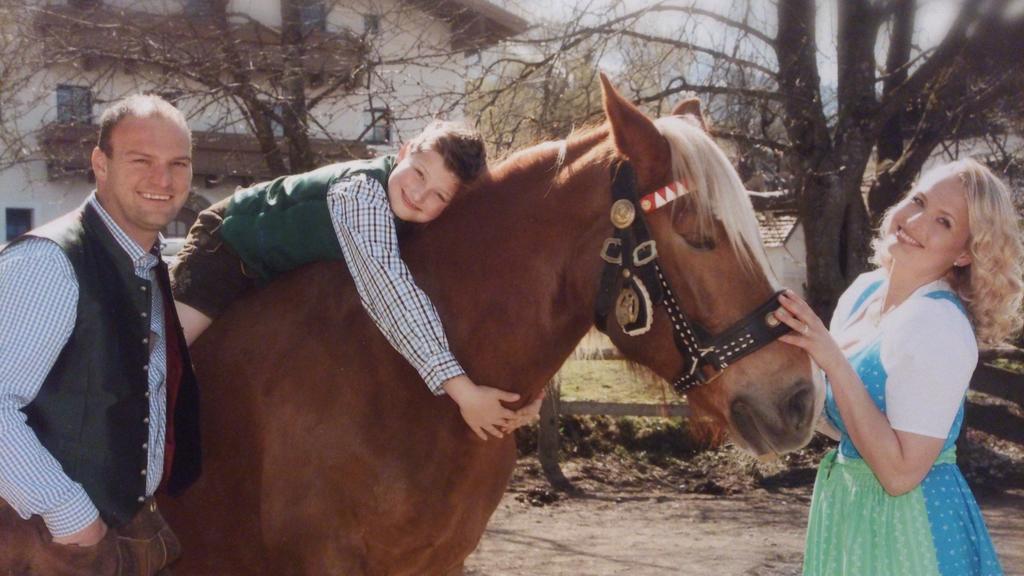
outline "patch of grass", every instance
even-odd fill
[[[652,375],[632,366],[624,360],[568,360],[559,373],[561,399],[568,401],[595,401],[625,403],[671,404],[682,403],[683,399],[670,390],[667,384]]]
[[[690,420],[654,417],[625,417],[562,415],[559,419],[559,432],[562,458],[590,458],[600,454],[637,457],[656,465],[674,458],[688,458],[711,447],[712,441],[693,431]],[[537,424],[516,429],[517,444],[520,456],[532,454],[537,450]]]
[[[680,458],[688,457],[707,448],[708,444],[695,437],[690,430],[689,420],[632,417],[614,418],[603,416],[563,416],[560,420],[562,447],[564,455],[587,458],[599,453],[639,454],[654,462],[673,457]]]

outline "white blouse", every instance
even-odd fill
[[[881,339],[880,359],[887,375],[885,387],[885,412],[893,429],[939,438],[946,438],[960,407],[978,360],[978,346],[973,329],[967,317],[958,306],[946,299],[929,298],[925,295],[937,291],[953,291],[945,280],[939,280],[920,287],[905,302],[881,315],[882,302],[887,291],[888,275],[884,268],[860,275],[839,300],[829,329],[848,358],[861,349]],[[883,282],[859,307],[851,318],[852,307],[868,287],[879,280]]]

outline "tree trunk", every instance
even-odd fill
[[[839,240],[845,204],[839,179],[839,167],[835,162],[834,149],[819,90],[820,80],[817,68],[815,30],[816,9],[814,0],[780,0],[778,7],[779,30],[774,46],[779,64],[779,87],[784,96],[785,126],[792,148],[788,161],[793,175],[792,188],[796,193],[801,221],[804,226],[807,248],[807,294],[810,305],[824,318],[829,314],[844,283],[838,264],[841,254]]]
[[[299,2],[298,0],[281,0],[282,23],[281,38],[283,54],[283,71],[282,84],[285,93],[286,103],[282,112],[282,123],[289,147],[289,163],[292,173],[309,171],[316,167],[316,156],[311,147],[308,131],[308,116],[304,62],[305,50],[305,40]]]
[[[841,186],[834,169],[822,174],[809,176],[796,184],[798,193],[800,217],[805,229],[807,253],[807,301],[821,317],[827,319],[846,284],[846,279],[838,265],[843,259],[843,248],[840,243],[840,232],[843,226],[846,205],[842,200]]]
[[[904,152],[903,132],[906,126],[904,120],[905,112],[901,109],[883,122],[876,144],[877,154],[877,171],[878,179],[873,183],[868,196],[868,205],[873,225],[879,225],[885,210],[897,202],[903,191],[903,182],[892,177],[889,168],[900,160]],[[909,75],[908,68],[912,49],[913,27],[916,14],[916,0],[898,0],[894,15],[885,70],[886,76],[883,85],[883,98],[892,93],[895,88],[905,83]]]
[[[287,170],[281,150],[277,146],[268,112],[271,106],[260,99],[254,87],[249,68],[244,65],[238,50],[238,40],[233,36],[227,16],[227,0],[216,0],[212,5],[211,18],[221,34],[223,40],[221,44],[221,57],[226,66],[225,70],[215,70],[214,74],[229,74],[235,79],[233,95],[240,103],[240,107],[249,119],[266,164],[273,175],[285,174]],[[216,85],[217,81],[211,81],[210,85]]]
[[[557,384],[549,384],[547,393],[542,403],[538,428],[538,458],[544,473],[552,487],[563,492],[572,492],[574,488],[570,481],[564,476],[559,464],[560,454],[560,437],[558,408],[559,394],[559,388]]]

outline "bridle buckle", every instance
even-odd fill
[[[647,241],[640,243],[634,250],[633,256],[634,266],[638,267],[646,265],[655,260],[658,255],[656,244],[654,240],[647,240]]]
[[[621,240],[617,238],[606,238],[602,247],[600,257],[607,263],[615,265],[622,265]],[[612,255],[612,249],[615,248],[616,254]]]
[[[701,384],[710,384],[719,378],[725,371],[724,367],[721,369],[716,369],[711,363],[700,362],[701,369],[698,372],[698,378],[701,382]]]

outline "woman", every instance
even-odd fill
[[[994,344],[1005,341],[1021,328],[1024,258],[1018,219],[1007,186],[975,160],[961,160],[930,171],[908,195],[887,213],[874,246],[877,269],[859,277],[840,299],[828,330],[805,302],[791,293],[783,294],[779,318],[795,330],[780,340],[804,348],[824,371],[830,384],[826,399],[826,424],[841,442],[821,463],[816,479],[807,535],[804,574],[823,575],[980,575],[1003,574],[974,497],[955,463],[955,442],[963,422],[963,400],[978,357],[977,343]]]

